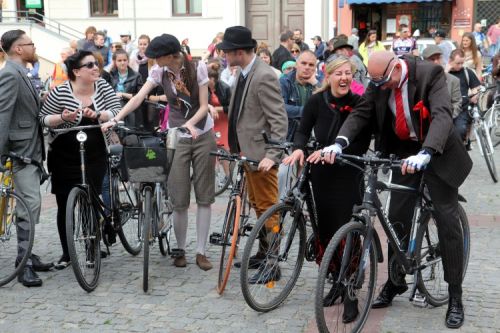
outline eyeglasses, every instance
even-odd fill
[[[18,44],[18,46],[33,46],[33,48],[35,44],[32,42],[30,43]]]
[[[88,69],[93,69],[94,65],[95,67],[99,67],[99,63],[96,61],[92,61],[94,62],[89,62],[81,65],[78,67],[77,68],[79,69],[85,67]]]
[[[300,53],[300,50],[294,50],[296,49],[292,50],[291,49],[291,53]]]
[[[390,81],[392,74],[396,66],[396,64],[395,63],[388,75],[376,78],[371,78],[373,77],[368,76],[368,80],[377,87],[381,86]],[[396,58],[392,58],[388,63],[383,73],[386,73],[390,65]]]

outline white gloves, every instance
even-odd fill
[[[431,155],[427,152],[423,150],[416,155],[411,156],[406,159],[405,160],[407,165],[414,168],[417,171],[423,170],[431,160]]]
[[[333,153],[337,154],[341,154],[342,152],[342,148],[340,144],[336,143],[334,144],[329,146],[322,149],[322,154],[326,155],[327,153],[329,154],[333,154]]]

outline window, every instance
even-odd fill
[[[202,12],[202,0],[172,0],[172,6],[173,6],[172,10],[173,16],[201,16]]]
[[[118,16],[118,0],[90,0],[90,10],[91,16]]]

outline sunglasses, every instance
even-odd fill
[[[94,62],[89,62],[81,65],[78,67],[76,68],[80,69],[84,67],[86,67],[88,69],[93,69],[94,65],[95,67],[99,67],[99,63],[96,61],[92,61]]]
[[[300,50],[291,50],[291,53],[300,53]]]
[[[396,66],[396,64],[395,63],[391,70],[387,76],[383,76],[378,78],[373,78],[369,76],[368,75],[368,80],[377,87],[381,86],[385,84],[390,81],[392,74]],[[390,65],[395,59],[396,58],[392,58],[387,65],[383,73],[386,73]]]

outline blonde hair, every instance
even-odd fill
[[[325,73],[325,78],[323,81],[322,86],[315,91],[315,93],[319,93],[325,91],[330,88],[330,84],[328,80],[326,78],[327,75],[331,75],[336,69],[347,63],[351,64],[351,69],[353,73],[353,75],[356,70],[356,66],[348,57],[341,55],[333,55],[333,56],[329,58],[326,62]]]

